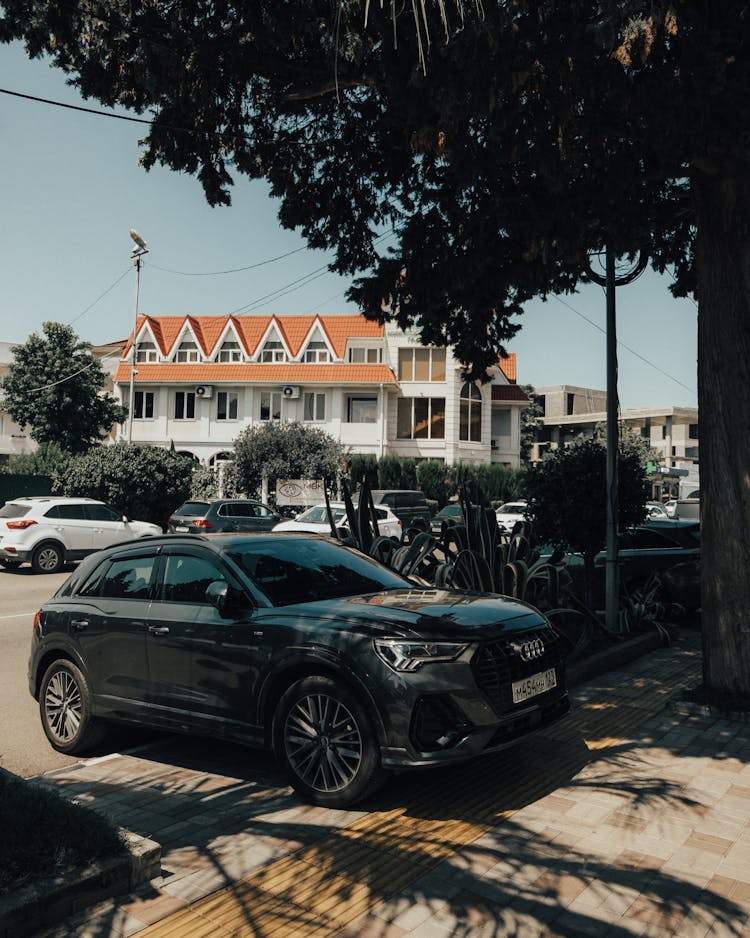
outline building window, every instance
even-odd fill
[[[136,362],[142,363],[155,362],[157,361],[157,351],[154,343],[149,341],[136,343]]]
[[[460,441],[481,442],[481,424],[482,406],[481,393],[475,384],[466,382],[462,387],[460,397],[460,424],[459,437]]]
[[[279,421],[281,418],[281,392],[261,391],[260,414],[260,421]]]
[[[218,355],[218,362],[238,362],[242,361],[242,354],[239,342],[230,340],[223,342]]]
[[[195,342],[186,340],[179,345],[176,356],[176,361],[179,363],[193,363],[199,361],[199,354],[197,346]]]
[[[699,440],[699,424],[689,424],[688,438],[692,440]]]
[[[544,416],[546,415],[546,395],[533,395],[536,402],[541,409],[541,415]]]
[[[399,398],[398,402],[397,419],[397,439],[445,439],[445,398]]]
[[[318,393],[306,392],[303,396],[303,421],[321,421],[325,420],[325,393]]]
[[[260,355],[260,362],[285,362],[287,358],[283,345],[279,340],[269,340],[264,345]]]
[[[377,423],[377,397],[347,397],[346,422],[353,423]]]
[[[399,381],[445,381],[446,375],[446,350],[442,348],[436,348],[409,347],[399,349]]]
[[[349,349],[349,361],[352,363],[380,363],[382,360],[382,350],[379,348],[372,348],[357,347]]]
[[[238,392],[230,391],[220,391],[217,395],[217,420],[234,420],[238,419]]]
[[[331,359],[330,353],[325,342],[321,341],[310,341],[304,354],[304,361],[307,363],[328,363]]]
[[[135,391],[134,395],[133,410],[133,419],[152,419],[154,416],[154,392],[148,391]]]
[[[175,393],[175,398],[174,419],[181,420],[194,419],[195,415],[195,392],[178,392]]]
[[[567,393],[566,398],[566,415],[574,415],[575,399],[575,395],[572,393]]]

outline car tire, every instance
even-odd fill
[[[64,550],[60,545],[52,542],[47,542],[37,546],[33,552],[31,559],[31,564],[32,568],[35,573],[41,573],[50,574],[59,572],[65,564]]]
[[[91,693],[88,681],[82,671],[69,660],[61,659],[54,662],[46,671],[41,683],[39,698],[40,713],[43,729],[53,748],[60,752],[71,755],[84,753],[101,740],[104,730],[101,722],[91,715]]]
[[[310,676],[296,682],[283,694],[274,714],[273,739],[276,756],[288,774],[292,787],[306,800],[317,805],[335,808],[347,808],[376,790],[386,778],[386,772],[381,768],[379,747],[372,721],[362,704],[347,686],[327,676]]]
[[[0,565],[7,569],[15,569],[21,566],[22,561],[18,560],[12,560],[2,559],[0,561]]]

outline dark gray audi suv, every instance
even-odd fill
[[[527,604],[501,596],[424,588],[361,554],[330,539],[306,534],[228,535],[167,535],[106,549],[86,559],[36,615],[29,666],[29,690],[39,702],[43,728],[53,747],[65,753],[81,753],[98,741],[107,721],[123,721],[161,729],[210,735],[274,750],[297,792],[316,804],[339,807],[351,805],[376,789],[390,770],[452,763],[502,748],[563,716],[569,710],[563,663],[555,633],[541,613]]]

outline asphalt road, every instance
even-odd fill
[[[62,755],[51,748],[41,727],[37,705],[28,692],[27,667],[34,614],[68,576],[70,571],[49,575],[32,573],[31,568],[25,565],[17,570],[0,569],[0,766],[25,778],[76,762],[76,758]]]

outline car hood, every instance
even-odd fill
[[[387,634],[411,637],[415,635],[473,640],[492,638],[509,631],[518,631],[547,626],[547,622],[538,610],[520,601],[496,595],[433,589],[390,590],[368,595],[331,599],[305,604],[303,616],[323,620],[331,620],[333,626],[339,629],[343,626],[373,634]],[[283,607],[286,613],[300,615],[301,606]]]
[[[163,533],[162,529],[159,525],[148,522],[129,520],[128,525],[131,531],[138,536],[147,535],[160,535]]]

